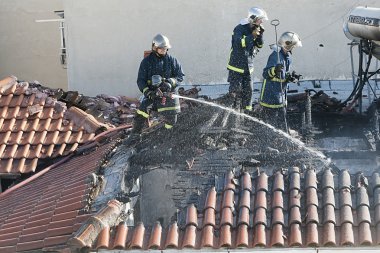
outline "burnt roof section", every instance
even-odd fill
[[[67,108],[65,103],[60,102],[44,93],[29,87],[28,82],[18,82],[16,77],[9,77],[0,81],[0,174],[7,175],[11,174],[16,175],[27,173],[34,172],[40,162],[46,159],[53,158],[66,155],[76,150],[78,146],[93,139],[96,134],[110,127],[97,121],[94,117],[78,108],[74,107]]]

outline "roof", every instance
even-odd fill
[[[47,158],[53,158],[66,155],[76,150],[80,144],[85,143],[90,140],[101,130],[107,128],[107,126],[97,121],[94,117],[78,108],[74,107],[66,108],[66,104],[60,102],[44,93],[35,89],[29,88],[28,82],[18,82],[16,77],[9,77],[0,81],[0,174],[12,174],[29,173],[35,171],[40,161]]]
[[[4,253],[24,251],[36,249],[45,249],[65,244],[72,234],[80,228],[88,218],[92,216],[91,201],[94,199],[101,184],[95,182],[91,174],[96,172],[102,164],[104,158],[108,153],[114,144],[114,141],[109,140],[106,144],[100,144],[96,142],[85,146],[93,147],[97,147],[95,150],[85,155],[78,156],[70,155],[57,165],[53,165],[45,169],[26,181],[9,189],[0,195],[0,252]]]
[[[234,249],[238,248],[275,247],[323,247],[346,246],[369,246],[380,245],[380,176],[378,171],[372,175],[370,182],[362,174],[350,175],[348,171],[344,170],[337,174],[328,169],[317,174],[313,169],[303,171],[296,167],[292,167],[289,171],[279,170],[268,176],[265,172],[253,177],[248,171],[236,176],[232,171],[226,174],[224,183],[219,189],[215,186],[208,190],[203,207],[188,204],[185,215],[185,220],[178,219],[167,228],[163,228],[159,222],[155,224],[149,224],[137,223],[134,227],[129,227],[123,222],[116,226],[108,226],[98,227],[97,231],[92,224],[87,224],[70,240],[80,247],[91,247],[95,249],[122,249],[126,250],[137,249],[143,250],[154,249],[186,249],[227,248]],[[87,238],[89,232],[98,234],[97,238],[92,244]]]

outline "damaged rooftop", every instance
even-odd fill
[[[12,76],[2,90],[1,104],[7,112],[3,122],[17,122],[18,112],[29,111],[27,119],[40,120],[48,117],[30,113],[35,104],[14,101],[32,101],[28,96],[43,97],[45,103],[38,102],[41,113],[52,106],[51,119],[63,105],[66,111],[77,110],[82,112],[74,124],[89,119],[96,123],[93,137],[81,144],[79,138],[77,148],[58,158],[40,156],[35,176],[12,174],[13,180],[0,196],[2,205],[7,206],[1,216],[0,249],[5,252],[34,250],[57,251],[68,248],[73,252],[80,250],[183,249],[230,249],[264,247],[312,247],[371,246],[380,244],[379,194],[380,184],[376,141],[370,138],[371,120],[354,112],[332,112],[338,101],[321,92],[310,97],[312,108],[317,108],[313,122],[313,128],[298,124],[302,111],[293,110],[289,124],[298,131],[292,137],[266,125],[255,117],[255,112],[250,115],[241,114],[231,109],[219,106],[224,102],[224,95],[211,99],[212,94],[202,93],[202,87],[189,87],[180,91],[182,95],[191,99],[181,99],[182,112],[175,127],[170,130],[164,128],[159,115],[152,115],[149,126],[144,130],[141,142],[132,146],[125,142],[130,132],[132,116],[140,101],[124,97],[100,95],[96,97],[87,97],[74,92],[50,89],[37,83],[20,82]],[[290,98],[289,108],[299,108],[297,104],[306,102],[305,96]],[[42,129],[29,130],[46,132],[45,136],[58,131],[47,125]],[[8,123],[2,124],[2,133],[8,133]],[[87,130],[73,125],[71,132]],[[63,115],[68,125],[73,120]],[[42,147],[53,144],[40,141]],[[352,118],[362,119],[353,125]],[[340,124],[340,132],[333,128]],[[12,162],[20,158],[14,154]],[[30,132],[24,128],[23,134]]]

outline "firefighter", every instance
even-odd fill
[[[247,18],[242,19],[238,25],[234,29],[232,35],[230,55],[227,67],[228,71],[229,92],[227,96],[230,105],[234,108],[248,111],[252,111],[252,92],[251,75],[253,72],[253,59],[257,53],[259,48],[263,48],[263,37],[264,29],[262,25],[263,21],[268,20],[267,14],[263,9],[256,7],[252,7],[248,12]]]
[[[261,90],[260,99],[260,104],[262,107],[262,119],[266,122],[288,133],[288,129],[286,117],[286,108],[287,102],[286,98],[287,94],[287,89],[289,82],[297,82],[300,76],[301,75],[296,75],[294,71],[290,74],[289,72],[292,60],[291,58],[292,50],[297,47],[302,47],[301,39],[298,34],[290,31],[282,33],[276,45],[272,47],[273,51],[270,55],[266,66],[263,70],[263,78],[264,78]]]
[[[141,138],[141,133],[143,128],[149,117],[148,107],[152,106],[152,109],[160,113],[164,116],[165,129],[171,129],[177,120],[177,115],[180,111],[179,97],[173,98],[164,94],[174,93],[176,88],[183,80],[184,74],[181,65],[177,59],[167,53],[171,46],[168,37],[158,33],[152,40],[152,50],[150,54],[142,60],[139,68],[137,82],[138,87],[144,96],[140,105],[134,117],[133,126],[128,142],[130,144],[138,142]]]

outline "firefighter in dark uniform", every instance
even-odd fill
[[[175,88],[183,81],[184,74],[181,65],[177,59],[167,53],[168,50],[171,46],[168,38],[161,34],[157,34],[152,41],[152,52],[146,57],[142,61],[139,68],[137,82],[139,90],[143,93],[144,97],[138,109],[134,118],[133,127],[128,142],[133,143],[140,140],[140,135],[145,124],[149,117],[148,107],[152,106],[152,110],[155,110],[164,116],[165,128],[171,129],[177,120],[177,115],[180,111],[180,106],[178,97],[174,98],[162,96],[166,94],[175,92]]]
[[[266,13],[262,8],[253,7],[248,12],[248,17],[241,20],[239,24],[233,30],[230,55],[227,67],[229,71],[228,76],[228,81],[230,84],[228,96],[228,104],[234,108],[250,111],[252,110],[252,92],[251,75],[253,72],[253,59],[258,51],[258,48],[263,48],[263,35],[264,29],[262,25],[261,25],[264,20],[269,20]],[[235,108],[240,106],[240,108]]]
[[[286,108],[287,102],[286,98],[287,94],[287,89],[289,82],[295,82],[298,76],[294,71],[291,75],[289,72],[292,61],[291,57],[292,51],[295,47],[301,47],[302,43],[297,33],[289,31],[282,34],[279,39],[277,45],[273,46],[273,51],[269,57],[266,67],[263,70],[263,78],[264,78],[261,90],[260,99],[260,104],[262,107],[262,119],[275,127],[288,133],[288,129],[286,117]]]

